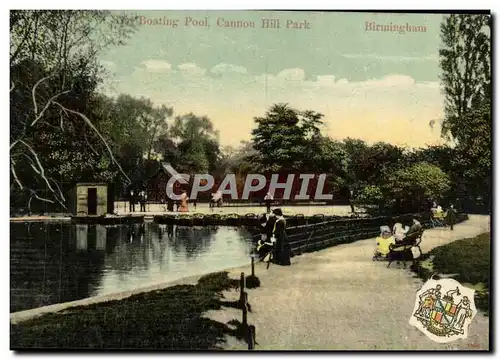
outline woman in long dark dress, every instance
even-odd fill
[[[274,229],[273,234],[276,240],[275,246],[274,259],[275,264],[286,266],[291,265],[291,254],[290,247],[286,233],[286,222],[283,216],[281,209],[272,210],[276,217],[276,221],[274,225]]]

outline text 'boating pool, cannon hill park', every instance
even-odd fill
[[[259,28],[264,29],[279,29],[302,30],[308,30],[312,29],[312,23],[305,19],[301,20],[293,19],[288,19],[285,17],[263,17],[258,20],[250,20],[246,19],[217,17],[214,18],[207,16],[202,17],[188,16],[178,18],[165,16],[157,17],[135,16],[124,19],[124,21],[141,26],[154,26],[172,28],[204,28],[209,29],[212,27],[222,28],[247,29],[255,29]]]

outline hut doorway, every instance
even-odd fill
[[[87,204],[88,208],[87,213],[89,215],[96,215],[97,213],[97,188],[88,188],[87,191],[88,191],[87,196],[88,194],[87,200]]]

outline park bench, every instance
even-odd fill
[[[422,240],[424,229],[421,229],[414,232],[408,234],[400,241],[395,244],[391,244],[389,247],[389,254],[386,256],[389,262],[387,267],[389,267],[393,261],[402,261],[404,266],[406,267],[406,261],[412,260],[414,266],[416,263],[416,259],[422,255],[422,251],[420,247],[420,244]],[[419,256],[417,257],[413,256],[412,247],[416,247],[419,251]]]

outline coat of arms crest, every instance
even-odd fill
[[[419,329],[432,340],[441,343],[447,343],[462,338],[467,338],[468,328],[473,318],[477,312],[474,302],[474,290],[463,286],[455,280],[451,279],[447,279],[435,280],[431,279],[425,283],[416,295],[416,301],[409,323]]]

